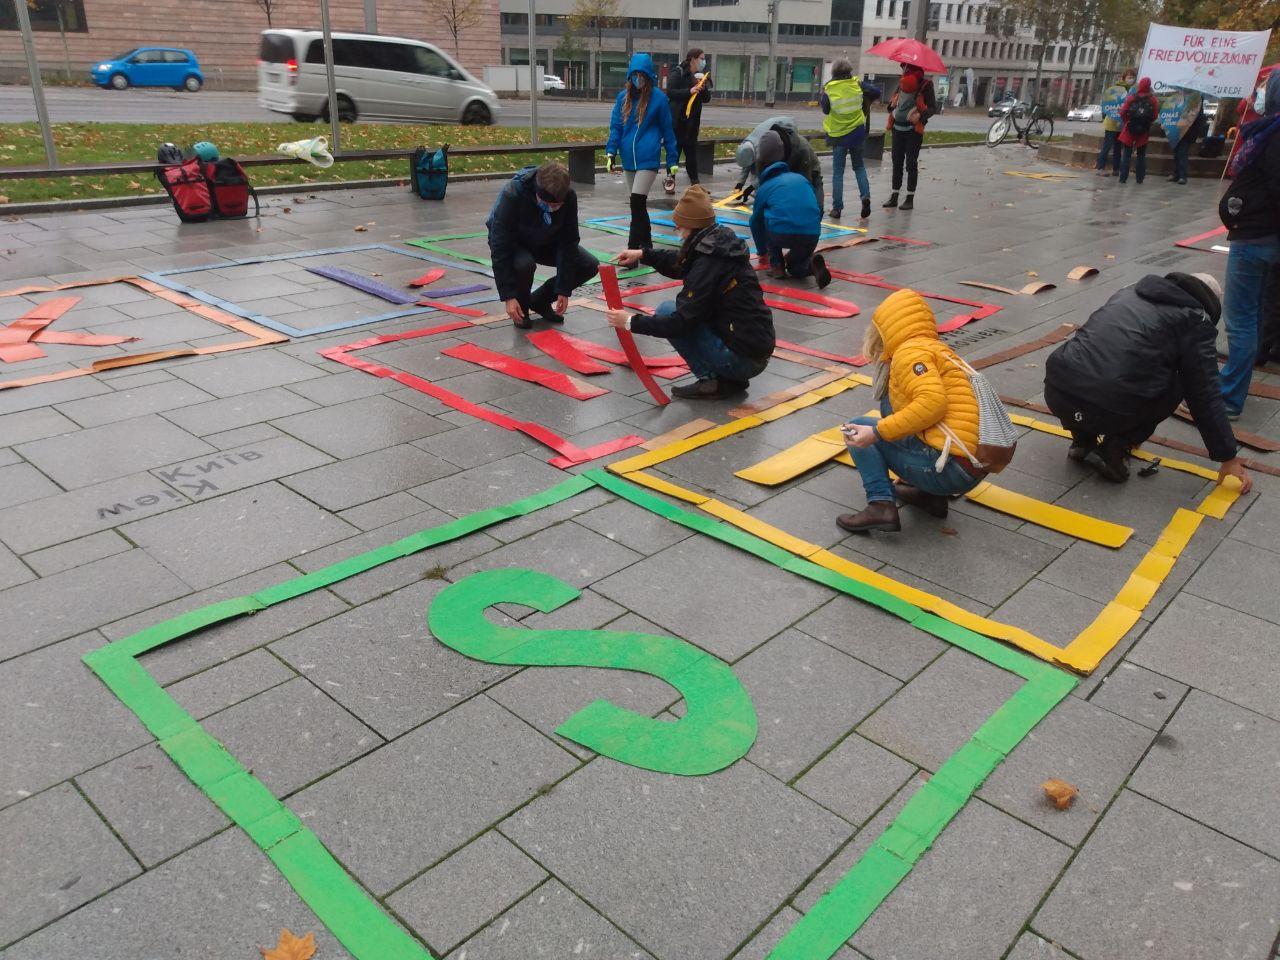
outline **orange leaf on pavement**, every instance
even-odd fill
[[[309,960],[314,956],[316,949],[314,933],[307,933],[303,938],[298,938],[289,929],[285,928],[281,931],[277,945],[272,948],[266,948],[260,947],[264,960]]]

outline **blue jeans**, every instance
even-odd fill
[[[849,451],[858,469],[868,502],[894,502],[895,498],[889,472],[893,471],[901,480],[929,494],[952,496],[965,493],[974,488],[980,481],[965,470],[957,460],[963,453],[953,452],[940,473],[934,468],[940,452],[913,434],[898,441],[880,440],[868,447],[859,449],[849,445]],[[874,426],[879,419],[871,417],[858,417],[849,422]],[[893,412],[886,397],[881,402],[882,415],[887,416]]]
[[[698,380],[721,379],[746,382],[760,374],[767,365],[767,359],[752,359],[741,356],[733,352],[709,325],[699,325],[690,334],[670,338],[671,345],[683,359]],[[655,312],[655,316],[661,318],[669,317],[677,311],[675,301],[664,301]]]
[[[1269,269],[1280,261],[1280,237],[1250,241],[1231,241],[1224,286],[1224,303],[1223,310],[1228,341],[1228,359],[1221,372],[1221,388],[1226,407],[1232,412],[1239,412],[1243,407],[1251,380],[1263,318],[1262,307],[1263,293]]]
[[[1119,174],[1119,180],[1122,184],[1127,181],[1131,162],[1136,148],[1136,181],[1140,184],[1145,179],[1146,171],[1146,144],[1137,148],[1127,145],[1122,145],[1122,151]]]
[[[1189,157],[1193,142],[1193,138],[1184,136],[1180,140],[1174,151],[1174,177],[1179,180],[1188,180],[1189,168]]]
[[[772,268],[777,269],[785,267],[789,276],[796,278],[808,277],[812,275],[811,262],[820,238],[816,235],[775,234],[770,232],[766,238],[767,249]],[[784,260],[784,249],[789,253]]]
[[[832,209],[838,211],[843,209],[843,181],[846,159],[851,162],[859,190],[859,198],[870,198],[870,188],[863,155],[864,141],[859,141],[856,145],[850,146],[834,145],[833,150],[833,170]]]
[[[1119,132],[1106,129],[1102,146],[1098,154],[1096,164],[1096,170],[1104,170],[1110,158],[1114,172],[1119,173],[1120,166],[1121,147],[1118,140]]]

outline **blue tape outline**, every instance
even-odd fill
[[[717,214],[716,219],[718,223],[729,227],[735,235],[746,242],[753,252],[759,252],[754,246],[750,232],[732,229],[736,226],[749,226],[749,220]],[[819,241],[843,239],[851,235],[863,234],[867,231],[857,228],[831,225],[823,223]],[[619,227],[630,223],[630,214],[592,218],[582,222],[582,226],[591,227],[598,225],[613,227]],[[655,233],[655,237],[678,247],[682,242],[676,234]],[[675,223],[671,218],[652,215],[650,223],[675,228]]]
[[[143,278],[295,339],[299,339],[386,321],[446,312],[437,308],[416,306],[313,328],[299,329],[287,323],[246,309],[233,302],[212,295],[169,278],[184,274],[270,262],[299,260],[311,257],[376,250],[381,250],[492,278],[492,272],[475,265],[436,256],[388,244],[374,243],[229,260],[193,267],[177,268],[143,274]],[[452,305],[467,306],[496,301],[498,294],[494,291],[478,297],[449,301]]]

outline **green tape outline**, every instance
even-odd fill
[[[823,584],[879,608],[1026,681],[925,784],[914,793],[901,812],[852,867],[777,944],[765,960],[826,960],[848,941],[897,886],[999,763],[1076,685],[1079,679],[1049,664],[927,612],[887,592],[824,568],[730,525],[686,511],[625,480],[599,469],[582,474],[619,497],[676,523],[746,551],[805,578]]]
[[[459,252],[445,245],[451,241],[486,237],[487,233],[483,231],[416,238],[403,241],[404,243],[458,260],[476,264],[492,270],[492,259],[483,256]],[[655,273],[654,267],[639,266],[618,272],[619,279],[630,279]],[[586,248],[588,252],[603,262],[610,260],[614,256],[612,252]],[[538,271],[535,279],[545,280],[554,275]],[[598,275],[582,285],[587,286],[599,284],[600,280]],[[423,288],[423,295],[429,295],[430,288]],[[595,229],[592,225],[580,223],[580,227],[586,226]],[[627,236],[626,231],[621,231],[620,235]],[[611,230],[606,232],[619,232]]]
[[[1079,679],[1046,663],[924,611],[888,593],[807,561],[736,527],[681,508],[603,470],[592,470],[568,479],[539,494],[461,518],[251,594],[190,611],[87,653],[82,659],[158,740],[159,745],[203,792],[266,853],[300,897],[356,960],[435,960],[422,944],[400,927],[281,802],[210,735],[137,663],[136,656],[193,632],[261,610],[395,560],[562,501],[597,486],[655,514],[882,609],[1027,681],[911,798],[903,810],[856,863],[783,938],[766,960],[822,960],[834,954],[878,908],[1003,758],[1075,687]]]

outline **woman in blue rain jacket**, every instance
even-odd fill
[[[673,175],[678,165],[679,150],[674,133],[670,103],[665,93],[657,89],[657,74],[650,54],[638,53],[630,60],[626,85],[618,95],[612,113],[606,150],[608,169],[612,170],[620,159],[630,196],[631,222],[628,241],[629,249],[646,249],[653,243],[646,199],[660,171],[660,151],[664,156],[666,167]]]

